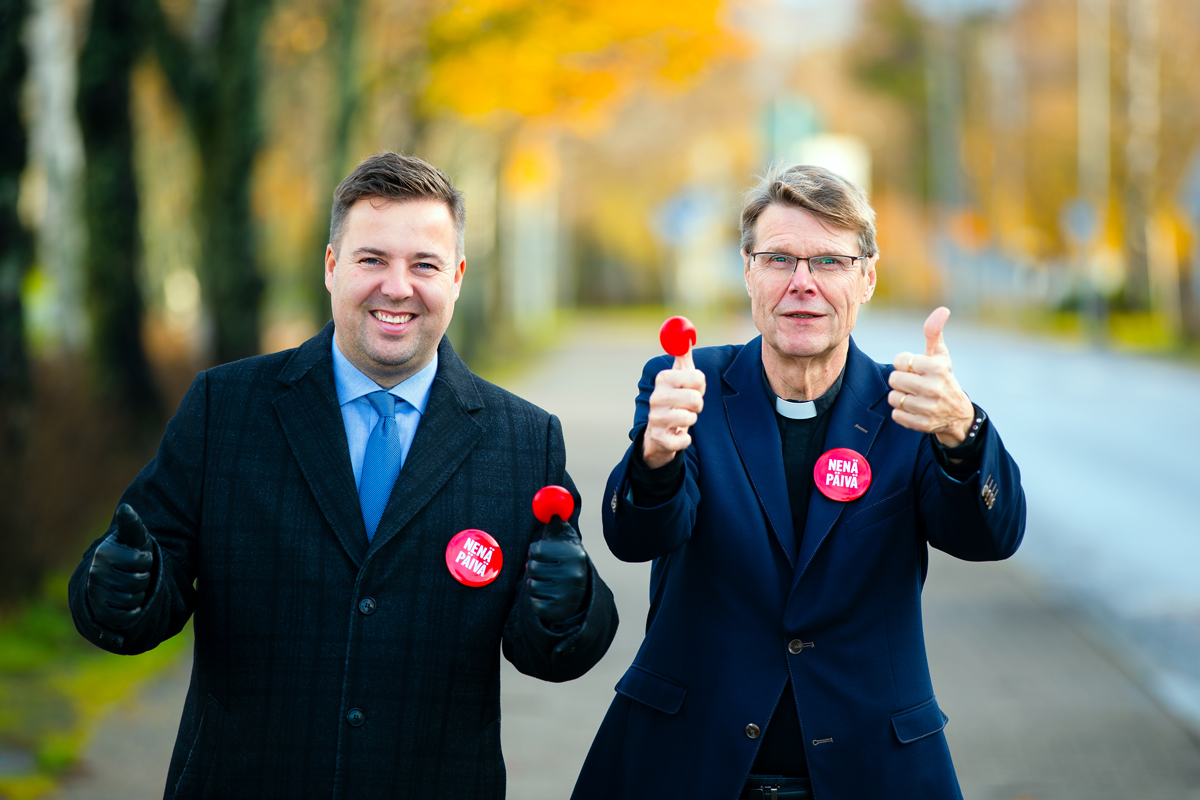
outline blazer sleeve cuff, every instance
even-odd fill
[[[611,591],[603,581],[589,559],[589,592],[582,611],[558,626],[548,625],[534,614],[523,593],[518,595],[517,604],[504,633],[503,654],[521,673],[552,682],[562,682],[580,677],[599,661],[607,651],[615,635],[618,623],[617,609]]]

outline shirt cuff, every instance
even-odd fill
[[[944,471],[957,480],[964,480],[978,470],[981,462],[988,427],[988,416],[978,405],[972,403],[974,414],[971,427],[964,442],[954,447],[948,447],[942,444],[936,435],[930,434],[935,458]],[[953,463],[949,459],[960,459],[960,463]]]
[[[675,458],[658,468],[650,468],[642,458],[644,429],[635,438],[629,464],[628,475],[633,494],[633,501],[635,505],[648,508],[661,505],[669,500],[678,492],[683,482],[684,467],[682,454],[677,453]]]

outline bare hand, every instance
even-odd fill
[[[890,392],[887,400],[894,409],[892,415],[895,422],[907,428],[935,435],[945,447],[959,446],[965,441],[974,417],[973,406],[953,375],[950,356],[942,335],[943,328],[950,314],[949,308],[939,307],[930,314],[924,325],[926,348],[924,356],[902,351],[894,360],[895,369],[889,377]]]
[[[703,407],[703,396],[706,386],[705,373],[693,367],[690,350],[686,356],[676,358],[675,367],[658,373],[649,402],[650,408],[648,422],[643,439],[643,459],[650,468],[658,468],[671,461],[677,452],[684,450],[692,443],[688,430],[696,421]]]

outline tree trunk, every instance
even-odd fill
[[[199,205],[202,217],[202,283],[207,304],[215,324],[215,355],[218,362],[227,362],[259,353],[259,311],[264,285],[257,262],[251,191],[254,164],[262,138],[258,104],[260,68],[260,32],[270,4],[268,0],[241,0],[224,4],[213,54],[215,74],[196,94],[196,136],[202,163]]]
[[[123,0],[94,0],[87,40],[80,57],[78,109],[85,154],[85,217],[89,240],[84,261],[89,310],[92,318],[93,365],[101,393],[131,413],[131,419],[152,428],[160,419],[159,399],[141,341],[143,305],[137,280],[137,269],[141,257],[138,196],[133,167],[133,133],[130,112],[130,73],[140,48],[136,46],[138,21],[131,5]]]
[[[21,288],[25,272],[30,262],[30,236],[19,220],[17,208],[20,178],[26,162],[27,141],[20,114],[19,102],[26,69],[26,58],[21,39],[28,8],[27,0],[0,0],[0,425],[0,450],[6,463],[12,463],[10,456],[21,448],[28,431],[29,407],[32,395],[29,362],[25,344]]]

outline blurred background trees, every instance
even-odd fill
[[[446,170],[468,197],[468,273],[450,337],[472,366],[491,364],[553,335],[564,308],[663,304],[702,316],[745,305],[736,231],[739,194],[771,159],[823,163],[868,187],[879,217],[882,258],[878,302],[931,305],[1125,346],[1183,348],[1200,336],[1194,242],[1200,206],[1200,86],[1194,79],[1200,34],[1200,6],[1189,0],[859,0],[839,5],[806,0],[676,0],[653,4],[616,0],[246,0],[0,0],[0,408],[3,412],[0,537],[24,542],[21,557],[0,567],[0,603],[18,597],[50,566],[70,563],[111,512],[113,497],[151,453],[161,427],[197,368],[296,345],[330,318],[321,270],[332,188],[365,155],[385,148],[419,154]]]

